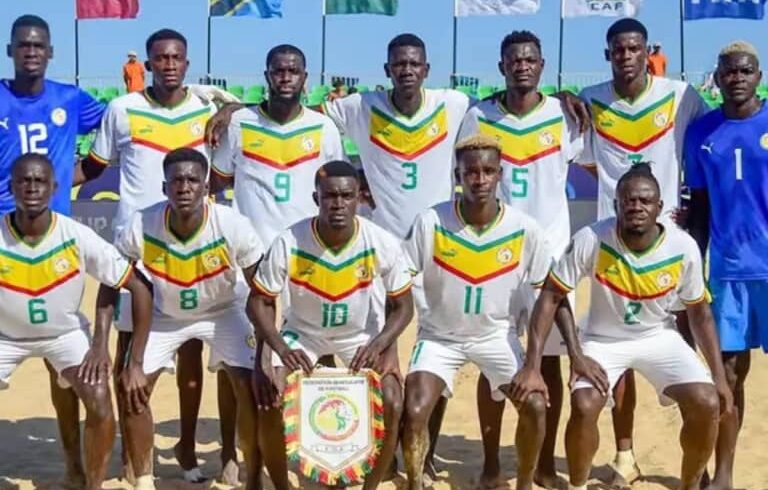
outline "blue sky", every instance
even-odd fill
[[[396,17],[368,16],[330,16],[327,20],[326,73],[355,76],[370,84],[382,81],[387,41],[400,32],[414,32],[426,41],[431,65],[430,86],[446,86],[451,72],[453,0],[400,0],[400,11]],[[84,85],[117,84],[126,52],[132,49],[143,55],[145,38],[154,30],[164,27],[175,28],[189,39],[190,73],[195,78],[205,72],[206,50],[207,0],[141,0],[141,14],[137,20],[89,20],[80,22],[80,73]],[[307,54],[312,83],[317,83],[321,66],[321,0],[284,0],[283,19],[214,18],[212,22],[212,72],[218,76],[228,76],[231,80],[248,82],[262,75],[266,51],[273,45],[286,42],[298,45]],[[558,63],[559,1],[543,0],[538,15],[460,18],[458,25],[458,72],[478,76],[487,83],[501,82],[496,71],[498,46],[504,34],[516,29],[530,29],[541,36],[546,62],[545,80],[555,83]],[[734,39],[745,39],[755,44],[760,52],[768,54],[768,39],[765,35],[766,21],[716,19],[685,23],[687,71],[700,73],[711,69],[719,48]],[[51,78],[72,80],[74,76],[74,0],[0,0],[3,4],[2,31],[7,41],[13,19],[20,14],[33,13],[43,16],[51,25],[55,56],[48,71]],[[590,78],[576,77],[573,82],[584,84],[586,80],[596,81],[608,74],[608,67],[603,58],[604,34],[613,19],[607,18],[566,19],[564,27],[563,67],[565,73],[591,73]],[[672,73],[680,70],[679,2],[672,0],[646,0],[640,18],[649,28],[651,41],[661,41],[669,59]],[[12,66],[8,58],[1,57],[0,76],[12,76]]]

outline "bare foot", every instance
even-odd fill
[[[433,458],[427,458],[424,465],[424,474],[429,477],[433,481],[438,481],[438,476],[439,470],[436,465]]]
[[[386,482],[395,479],[398,475],[397,471],[398,467],[397,457],[394,457],[392,462],[389,468],[382,478],[382,482]]]
[[[556,473],[548,473],[541,471],[537,470],[534,475],[534,483],[539,486],[548,490],[555,490],[560,487],[558,485],[559,481],[558,477]]]
[[[231,486],[235,486],[235,487],[240,485],[239,476],[239,466],[237,462],[233,459],[229,459],[224,465],[221,472],[219,479],[221,483]]]
[[[86,481],[85,476],[81,468],[80,470],[76,470],[68,470],[64,480],[62,483],[63,488],[70,490],[81,490],[85,489]]]
[[[499,474],[493,475],[489,475],[482,473],[475,487],[475,488],[479,490],[485,490],[506,489],[510,488],[508,482]]]

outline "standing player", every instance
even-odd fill
[[[7,52],[14,64],[14,79],[0,81],[0,215],[14,210],[14,201],[10,191],[10,171],[13,160],[28,152],[46,155],[51,160],[58,185],[51,202],[51,209],[64,215],[69,215],[71,189],[75,164],[76,135],[89,133],[99,125],[105,107],[76,86],[52,81],[45,78],[48,62],[54,56],[48,23],[38,16],[24,15],[14,20]],[[61,388],[56,381],[58,374],[46,360],[51,382],[51,393],[67,461],[67,482],[74,486],[81,486],[85,478],[81,458],[78,399],[73,390]],[[80,172],[75,171],[75,180]]]
[[[532,329],[525,367],[513,382],[513,392],[522,399],[530,389],[543,389],[544,384],[539,373],[543,344],[551,328],[556,308],[567,293],[573,290],[582,278],[589,278],[591,286],[589,320],[583,334],[583,351],[573,329],[564,329],[573,371],[578,377],[572,389],[571,400],[572,412],[566,431],[566,448],[571,490],[586,490],[593,458],[599,446],[598,418],[617,380],[628,369],[635,369],[648,379],[665,402],[677,402],[683,421],[680,439],[683,455],[679,489],[697,490],[717,437],[718,411],[732,412],[733,401],[725,376],[703,276],[702,258],[693,239],[675,226],[656,223],[663,206],[659,184],[646,163],[639,163],[623,175],[617,183],[616,218],[609,218],[584,228],[575,235],[565,254],[553,270],[536,304],[531,322]],[[711,372],[711,377],[696,353],[674,328],[675,318],[669,308],[679,300],[684,303],[694,326],[693,333]]]
[[[680,182],[685,131],[692,121],[710,110],[693,87],[684,82],[653,76],[647,72],[647,29],[636,19],[620,19],[607,30],[606,58],[611,64],[613,76],[611,80],[583,89],[581,96],[591,109],[593,128],[585,145],[585,150],[577,160],[598,177],[598,219],[603,219],[614,215],[613,203],[618,179],[637,161],[650,161],[662,185],[661,196],[666,206],[662,219],[671,224],[679,206]],[[613,466],[617,485],[626,485],[640,475],[632,449],[633,414],[636,402],[636,392],[633,375],[631,371],[617,384],[613,416],[617,453]],[[678,316],[678,327],[686,338],[692,341],[686,316],[682,312]],[[680,304],[678,310],[685,310]]]
[[[189,63],[187,56],[187,40],[179,33],[169,29],[162,29],[152,34],[146,41],[147,65],[152,74],[152,84],[143,91],[131,93],[117,98],[110,103],[88,158],[82,164],[83,174],[90,179],[97,178],[112,160],[120,163],[120,200],[114,222],[116,236],[124,228],[133,213],[163,200],[162,181],[158,177],[158,170],[164,157],[170,150],[180,147],[196,148],[205,151],[204,127],[216,108],[210,102],[192,94],[183,83]],[[202,342],[192,341],[181,349],[178,363],[177,382],[180,396],[181,416],[181,438],[174,450],[186,480],[198,483],[204,479],[198,467],[195,452],[195,439],[196,425],[202,393]],[[219,385],[221,391],[228,395],[220,406],[223,445],[222,454],[222,476],[228,483],[236,484],[236,453],[234,443],[234,397],[226,378],[222,374]],[[121,359],[131,333],[121,331],[118,345],[117,360]],[[117,322],[118,329],[129,327],[125,322]]]
[[[354,371],[364,368],[373,368],[381,374],[384,405],[385,440],[376,466],[365,480],[364,489],[375,490],[392,461],[398,440],[402,400],[400,384],[395,373],[385,368],[385,351],[394,343],[413,317],[413,302],[410,291],[411,278],[398,241],[394,236],[356,214],[360,190],[357,170],[347,162],[333,161],[322,166],[316,175],[314,196],[319,208],[318,216],[298,222],[277,237],[263,261],[253,282],[254,286],[249,302],[258,336],[275,352],[273,359],[277,368],[274,377],[275,388],[282,395],[286,376],[298,368],[310,372],[320,357],[335,354]],[[255,388],[260,409],[259,428],[261,436],[270,445],[263,448],[265,462],[276,490],[288,489],[286,450],[284,442],[282,410],[272,410],[274,392],[268,381]],[[368,322],[373,295],[374,281],[382,281],[389,303],[383,329]],[[291,306],[281,333],[275,330],[275,299],[287,288]]]
[[[745,398],[744,385],[750,366],[750,349],[761,347],[768,353],[768,256],[768,156],[768,109],[755,93],[762,77],[755,47],[743,42],[735,42],[721,50],[715,77],[724,99],[722,107],[698,120],[689,129],[686,138],[686,182],[692,190],[691,217],[691,231],[704,253],[709,243],[710,283],[714,298],[713,311],[718,329],[725,371],[738,409],[729,417],[722,417],[718,439],[715,477],[709,488],[718,490],[733,489],[733,468],[737,436],[744,417]]]
[[[538,86],[544,65],[539,38],[527,31],[516,31],[503,38],[499,68],[506,81],[507,90],[473,106],[463,120],[460,138],[479,133],[493,137],[501,147],[502,171],[498,195],[504,203],[533,217],[544,230],[549,251],[558,259],[570,240],[569,210],[566,193],[568,165],[583,150],[583,140],[574,121],[567,116],[561,100],[540,94]],[[563,393],[559,356],[566,354],[561,337],[556,332],[547,339],[542,362],[542,374],[547,384],[550,402],[547,411],[546,435],[537,466],[536,483],[546,488],[554,488],[556,484],[554,453]],[[495,487],[500,477],[498,450],[504,403],[492,401],[487,379],[482,376],[478,386],[478,404],[486,459],[481,480],[488,486]],[[514,318],[525,317],[532,311],[536,296],[535,289],[522,285],[516,296]]]
[[[234,200],[239,210],[250,219],[262,242],[268,246],[281,232],[295,223],[316,214],[317,206],[312,199],[315,173],[324,162],[342,159],[343,151],[338,129],[327,116],[301,106],[300,99],[307,77],[305,56],[302,51],[291,45],[278,45],[267,53],[265,77],[269,87],[269,99],[258,106],[243,108],[234,113],[228,128],[214,156],[212,180],[214,191],[234,183]]]
[[[0,267],[3,272],[0,282],[0,313],[3,319],[0,329],[0,388],[7,388],[11,373],[27,357],[43,357],[49,361],[63,382],[72,387],[86,408],[85,441],[86,466],[83,485],[88,490],[101,490],[114,441],[115,425],[108,379],[110,363],[108,349],[108,338],[116,292],[110,288],[126,287],[134,297],[136,330],[143,331],[149,330],[151,315],[151,294],[140,273],[132,274],[133,268],[117,251],[89,228],[49,208],[57,189],[54,167],[45,155],[28,153],[15,160],[10,169],[10,190],[16,203],[15,208],[5,215],[0,233]],[[98,292],[94,334],[91,342],[86,319],[79,311],[87,273],[102,283]]]
[[[208,160],[203,154],[193,149],[181,148],[170,152],[163,159],[164,189],[169,199],[136,213],[117,238],[117,248],[127,257],[142,264],[152,277],[155,297],[155,314],[148,338],[134,331],[132,343],[146,344],[141,370],[125,374],[130,379],[143,379],[146,375],[148,382],[142,406],[138,408],[135,400],[123,399],[124,431],[138,490],[154,489],[152,471],[153,423],[148,401],[157,378],[173,359],[180,347],[191,338],[207,342],[211,349],[210,369],[226,371],[236,395],[239,437],[248,469],[246,489],[253,490],[261,488],[261,459],[257,445],[256,410],[250,387],[255,341],[251,327],[235,288],[238,268],[249,281],[263,253],[260,241],[247,219],[228,207],[208,202]]]

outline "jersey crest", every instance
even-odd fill
[[[375,145],[393,155],[408,160],[412,160],[425,153],[446,139],[448,131],[447,115],[445,104],[441,103],[434,111],[413,127],[405,124],[375,107],[371,107],[370,136],[370,141]]]
[[[165,242],[144,233],[144,245],[142,261],[147,269],[152,275],[182,287],[189,287],[219,274],[231,268],[231,262],[227,248],[225,239],[221,238],[200,248],[184,253],[171,249]]]
[[[80,273],[80,266],[79,253],[75,240],[71,239],[41,255],[36,257],[25,257],[6,250],[0,250],[0,287],[8,289],[34,297],[40,296],[75,277]]]
[[[595,273],[596,280],[619,295],[632,300],[646,300],[660,297],[676,289],[682,275],[684,255],[681,254],[658,262],[640,267],[632,265],[618,252],[603,242],[600,246]]]
[[[631,152],[638,152],[661,138],[674,127],[675,93],[671,92],[652,105],[635,114],[628,114],[594,99],[590,102],[596,132],[605,139]]]
[[[280,170],[289,169],[302,163],[314,160],[320,156],[323,125],[319,124],[299,129],[286,133],[280,133],[255,124],[241,122],[242,152],[246,158]]]
[[[210,109],[202,108],[179,117],[171,118],[159,115],[153,112],[137,109],[126,109],[128,117],[131,139],[132,143],[148,147],[166,153],[174,149],[182,147],[195,147],[204,144],[204,132],[206,124],[210,116]]]
[[[495,138],[502,145],[502,158],[505,162],[518,166],[525,166],[547,156],[558,152],[561,148],[561,139],[563,124],[563,117],[556,117],[524,129],[515,129],[479,116],[478,123],[480,132]]]
[[[504,274],[517,268],[520,262],[524,240],[524,231],[520,230],[482,245],[476,244],[436,224],[434,236],[433,260],[438,266],[455,275],[473,284],[479,284]]]
[[[294,284],[302,287],[330,301],[338,301],[347,297],[357,291],[368,287],[373,280],[375,269],[375,249],[369,248],[338,264],[334,264],[301,250],[294,248],[291,252],[289,271],[290,281]]]

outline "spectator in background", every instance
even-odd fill
[[[328,93],[327,100],[332,101],[336,99],[345,97],[347,94],[347,90],[344,85],[344,81],[340,78],[333,79],[333,87],[334,87],[332,91]]]
[[[350,95],[357,93],[358,93],[358,89],[355,87],[350,87],[348,90],[347,94]]]
[[[128,51],[128,61],[123,66],[123,77],[127,93],[145,90],[144,77],[145,71],[142,63],[138,59],[138,54],[134,51]]]
[[[661,43],[655,42],[652,47],[651,53],[648,55],[647,64],[649,73],[653,75],[662,77],[666,76],[667,64],[667,56],[661,52]]]
[[[382,84],[381,86],[380,84],[375,86],[375,91],[379,92],[382,91],[386,91],[386,89]]]

